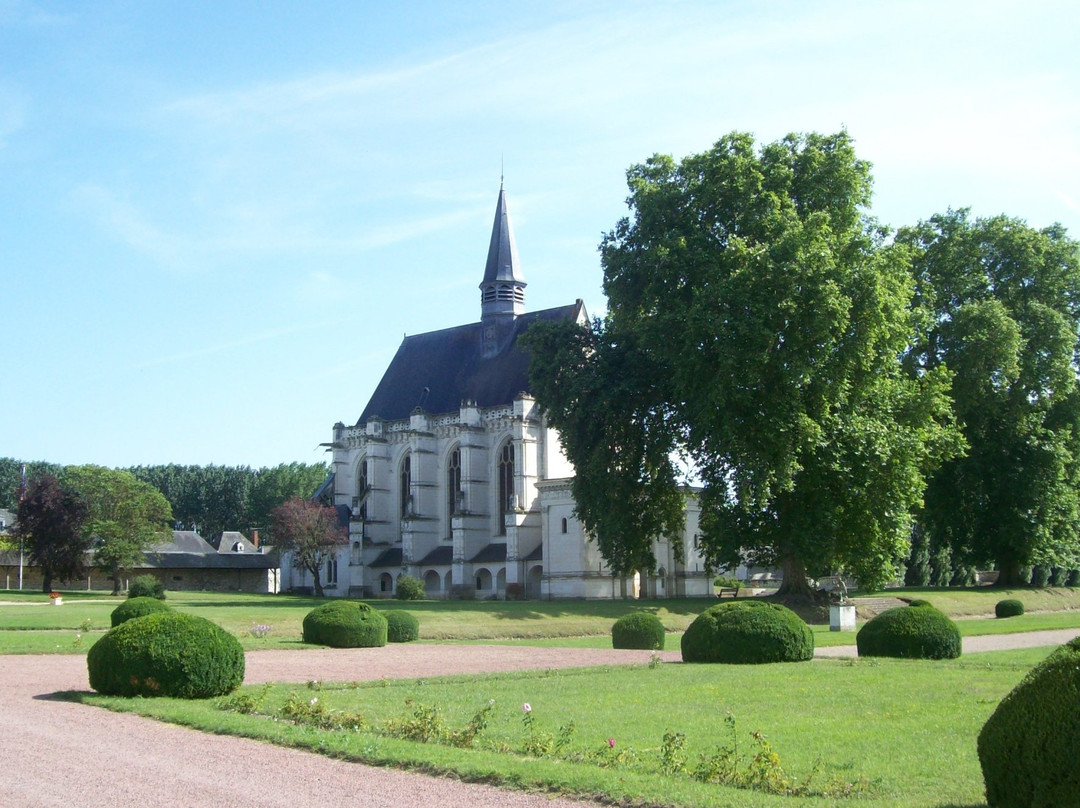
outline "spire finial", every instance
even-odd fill
[[[500,191],[502,191],[504,186],[504,155],[502,152],[500,155]]]

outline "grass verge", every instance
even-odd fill
[[[222,708],[229,700],[115,699],[77,692],[69,697],[89,704],[136,713],[217,733],[239,735],[376,765],[389,765],[515,787],[602,798],[615,803],[711,808],[715,806],[808,806],[849,804],[869,808],[983,805],[982,781],[975,750],[976,734],[997,703],[1049,649],[980,654],[977,661],[829,661],[780,665],[738,666],[669,664],[392,681],[248,686],[239,691],[260,713],[243,714]],[[802,783],[817,768],[817,789],[833,783],[859,784],[857,797],[787,797],[699,782],[687,773],[731,743],[729,716],[734,718],[742,765],[750,767],[761,746],[751,733],[761,733],[791,783]],[[442,726],[447,733],[463,731],[486,708],[487,716],[469,748],[404,739],[390,728]],[[328,716],[361,717],[364,729],[323,729],[294,716],[304,712]],[[557,754],[552,748],[571,722],[575,729]],[[665,734],[682,736],[682,746],[673,752]],[[281,711],[291,700],[294,719]]]
[[[678,636],[712,601],[697,598],[649,601],[536,601],[510,602],[369,600],[378,609],[405,609],[419,618],[422,641],[505,641],[529,644],[610,647],[610,627],[619,616],[641,609],[657,614],[669,632],[667,649],[678,649]],[[109,628],[111,611],[123,600],[101,592],[64,592],[63,606],[49,606],[46,594],[26,592],[0,592],[0,642],[0,653],[83,653],[94,635]],[[174,608],[211,619],[238,637],[246,650],[309,648],[300,640],[303,616],[323,601],[299,596],[196,592],[169,592],[167,603]],[[1011,596],[1024,601],[1028,614],[1006,620],[962,620],[959,625],[964,636],[1080,626],[1080,589],[998,590],[984,588],[968,590],[890,590],[890,596],[925,598],[955,618],[992,615],[995,602]],[[854,632],[830,632],[827,625],[811,625],[817,646],[854,645]],[[255,626],[269,627],[261,637],[251,633]]]

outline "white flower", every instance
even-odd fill
[[[523,713],[529,714],[532,710],[531,705],[527,702],[523,703],[522,707]]]

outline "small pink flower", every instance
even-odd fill
[[[309,702],[309,706],[313,706],[318,702],[318,698],[314,696]]]
[[[608,740],[608,744],[609,748],[615,748],[616,744],[616,742],[614,738],[609,738]]]
[[[523,713],[529,714],[532,710],[531,705],[527,702],[523,703],[522,707]]]

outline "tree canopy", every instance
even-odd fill
[[[675,485],[671,456],[685,455],[702,493],[701,547],[710,565],[757,564],[782,567],[786,590],[805,594],[807,576],[842,567],[870,586],[884,584],[906,553],[913,509],[920,503],[926,472],[963,446],[949,407],[947,371],[933,368],[918,376],[903,373],[899,360],[914,328],[909,305],[913,291],[907,250],[886,243],[887,232],[866,215],[871,193],[870,165],[856,157],[850,138],[844,133],[793,135],[759,148],[748,134],[724,136],[710,151],[680,161],[660,154],[628,170],[631,216],[620,221],[600,244],[609,314],[592,337],[549,326],[532,339],[534,389],[573,459],[606,452],[620,458],[576,468],[597,487],[607,486],[625,448],[632,448],[618,482],[639,498],[667,502]],[[616,536],[626,497],[622,493],[584,522],[591,530]],[[630,538],[638,550],[628,561],[643,560],[640,534]],[[650,525],[646,533],[670,527],[664,520]]]
[[[105,569],[113,583],[113,594],[121,591],[123,573],[138,564],[142,553],[148,546],[171,539],[172,515],[170,505],[160,491],[148,483],[138,480],[131,472],[113,470],[98,466],[86,465],[65,467],[62,479],[63,487],[78,493],[88,509],[83,533],[94,542],[94,564]]]
[[[313,578],[314,593],[318,597],[324,596],[321,575],[322,566],[337,547],[348,543],[347,531],[338,523],[337,510],[306,499],[294,498],[278,506],[273,512],[275,542],[280,551],[291,553],[293,564],[310,572]]]
[[[921,329],[905,360],[912,373],[924,373],[946,365],[954,375],[953,403],[969,447],[966,454],[946,462],[930,479],[921,522],[932,546],[951,554],[954,563],[997,567],[1002,586],[1021,584],[1020,567],[1036,564],[1075,567],[1080,561],[1080,391],[1077,384],[1078,327],[1080,323],[1080,259],[1077,244],[1058,226],[1037,230],[1006,216],[973,220],[965,209],[939,215],[898,233],[897,242],[911,248]]]
[[[90,540],[82,527],[88,511],[83,501],[71,491],[64,490],[55,476],[45,474],[30,483],[24,497],[19,502],[15,535],[23,541],[30,560],[41,568],[43,580],[42,591],[49,592],[53,590],[54,579],[69,581],[83,576],[85,555],[90,547]]]

